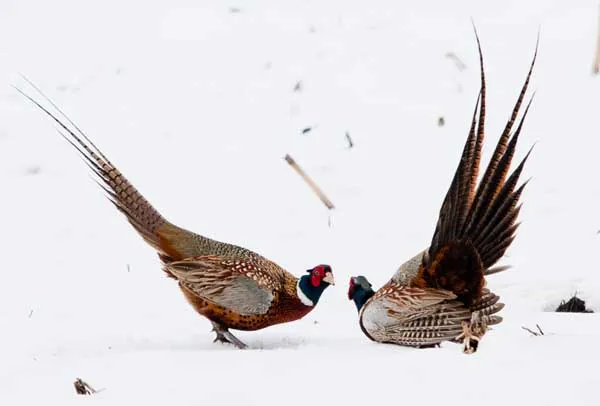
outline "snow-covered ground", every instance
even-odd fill
[[[600,242],[599,124],[600,78],[590,75],[599,12],[597,1],[453,1],[407,2],[384,0],[367,2],[331,1],[154,1],[3,0],[0,4],[0,242],[2,253],[0,293],[0,405],[140,404],[206,405],[409,404],[597,404],[600,320],[596,314],[559,314],[548,311],[575,292],[593,308],[600,310],[600,269],[596,256]],[[540,29],[539,57],[531,86],[537,93],[522,135],[517,159],[537,143],[522,178],[534,177],[524,193],[519,234],[504,261],[515,268],[489,279],[489,286],[503,297],[505,321],[487,334],[476,355],[465,356],[458,345],[446,344],[439,349],[416,350],[371,343],[359,332],[355,307],[345,298],[349,275],[365,274],[378,286],[389,278],[399,264],[429,243],[439,207],[459,157],[479,87],[478,64],[471,19],[475,21],[482,41],[488,82],[488,121],[484,160],[489,157],[525,77]],[[326,291],[316,310],[301,321],[237,335],[252,347],[247,352],[212,343],[210,324],[189,307],[173,281],[164,277],[155,254],[104,197],[70,146],[59,137],[48,120],[9,85],[26,86],[19,73],[26,75],[51,96],[168,219],[196,232],[254,249],[299,275],[319,262],[332,264],[338,284]],[[330,213],[282,158],[289,152],[323,189],[337,207]],[[104,391],[88,398],[75,395],[71,382],[78,376]],[[536,338],[521,328],[540,325],[546,334]],[[447,53],[454,53],[467,67],[461,72]],[[350,150],[344,133],[348,132],[356,145]]]

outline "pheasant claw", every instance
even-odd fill
[[[462,351],[466,354],[471,354],[477,351],[478,346],[481,339],[487,330],[486,322],[479,312],[473,312],[470,322],[464,321],[462,323],[462,333],[457,337],[457,341],[462,339],[464,347]]]
[[[212,321],[213,327],[212,331],[216,332],[216,336],[213,342],[218,342],[231,344],[240,349],[244,349],[248,346],[240,340],[231,333],[227,328],[223,328],[220,324],[213,322]]]

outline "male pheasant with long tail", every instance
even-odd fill
[[[496,314],[504,307],[498,296],[486,288],[485,276],[508,269],[504,266],[494,266],[511,244],[519,225],[516,221],[520,210],[519,199],[527,182],[516,187],[529,152],[509,176],[509,169],[529,106],[528,104],[515,132],[511,134],[526,92],[537,54],[537,47],[530,69],[515,106],[480,182],[476,188],[483,140],[486,109],[486,86],[480,42],[476,33],[481,69],[481,89],[464,149],[453,179],[443,202],[430,246],[402,265],[388,283],[375,292],[364,276],[351,277],[348,296],[355,304],[359,312],[359,324],[365,335],[373,341],[417,347],[435,346],[444,341],[463,342],[466,354],[475,351],[488,326],[500,323],[502,319]]]
[[[188,301],[196,311],[210,320],[217,335],[215,341],[228,342],[240,348],[247,347],[228,330],[231,329],[250,331],[300,319],[312,310],[325,290],[334,280],[331,267],[327,265],[317,265],[298,279],[275,263],[250,250],[234,245],[217,241],[188,231],[169,222],[149,203],[82,131],[30,82],[29,82],[58,113],[54,114],[40,103],[19,90],[25,96],[57,123],[62,135],[79,153],[97,177],[107,196],[149,245],[157,251],[167,275],[177,280],[179,287]],[[59,113],[64,119],[58,119]]]

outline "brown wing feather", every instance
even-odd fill
[[[436,289],[407,287],[391,283],[380,289],[361,311],[361,324],[367,331],[370,337],[376,341],[385,342],[418,347],[432,345],[456,338],[462,331],[461,322],[470,320],[471,312],[460,302],[456,300],[456,296],[452,292]]]
[[[164,265],[165,271],[175,276],[183,286],[203,299],[242,315],[257,315],[266,314],[269,310],[274,297],[274,292],[282,289],[283,281],[266,270],[260,262],[246,259],[234,259],[216,256],[201,256],[173,262]]]

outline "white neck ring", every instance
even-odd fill
[[[300,278],[296,286],[297,291],[297,295],[301,302],[306,306],[314,306],[314,305],[313,301],[308,298],[301,289],[300,286]]]

